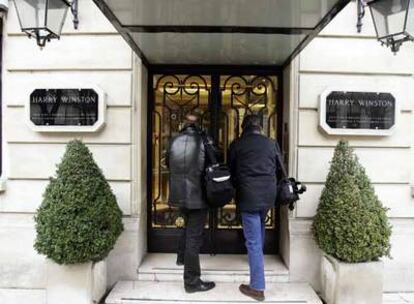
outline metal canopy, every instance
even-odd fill
[[[329,22],[351,0],[93,0],[140,57],[146,65],[153,64],[255,65],[287,65]]]

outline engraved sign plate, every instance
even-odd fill
[[[92,89],[37,89],[30,95],[30,119],[35,125],[39,126],[43,125],[50,126],[60,125],[67,126],[92,126],[98,121],[98,102],[99,98],[97,93]]]
[[[320,112],[320,125],[328,134],[347,135],[389,135],[392,131],[395,125],[396,121],[397,106],[395,97],[391,93],[385,92],[367,92],[345,91],[336,91],[332,90],[324,93],[321,97]]]
[[[81,131],[91,132],[95,131],[102,125],[104,117],[104,112],[103,94],[92,88],[85,88],[81,89],[71,88],[54,88],[52,89],[36,89],[31,93],[28,108],[28,114],[29,122],[33,129],[37,131],[50,132],[56,131],[61,132],[83,132]]]

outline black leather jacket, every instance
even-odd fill
[[[170,169],[169,190],[169,202],[172,206],[190,209],[203,209],[208,207],[206,202],[203,181],[205,165],[205,152],[203,142],[199,132],[201,130],[194,125],[188,125],[176,136],[171,139],[169,149],[167,153],[167,165]]]

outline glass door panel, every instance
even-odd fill
[[[276,114],[277,92],[277,78],[273,76],[241,75],[236,76],[228,75],[222,75],[220,79],[221,105],[221,113],[219,129],[219,137],[218,142],[220,147],[224,152],[226,161],[228,148],[232,141],[240,136],[242,131],[241,126],[244,117],[249,114],[256,114],[260,116],[265,134],[272,139],[276,139],[277,113]],[[222,229],[241,229],[241,221],[234,202],[218,210],[218,223],[217,228]],[[275,229],[275,210],[269,211],[266,223],[266,229]]]
[[[183,221],[178,210],[168,204],[169,192],[168,194],[169,172],[165,162],[166,152],[169,146],[169,142],[172,137],[178,134],[183,126],[186,114],[190,112],[198,113],[202,119],[201,123],[204,128],[210,128],[209,115],[209,105],[211,85],[210,76],[200,75],[154,75],[154,105],[152,123],[152,217],[152,228],[179,228],[183,226]]]

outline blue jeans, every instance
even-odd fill
[[[245,243],[248,253],[248,257],[250,272],[250,287],[257,290],[265,290],[264,261],[264,257],[263,250],[265,238],[265,220],[268,210],[261,210],[263,211],[245,212],[241,212],[242,218],[243,230],[245,239]]]

